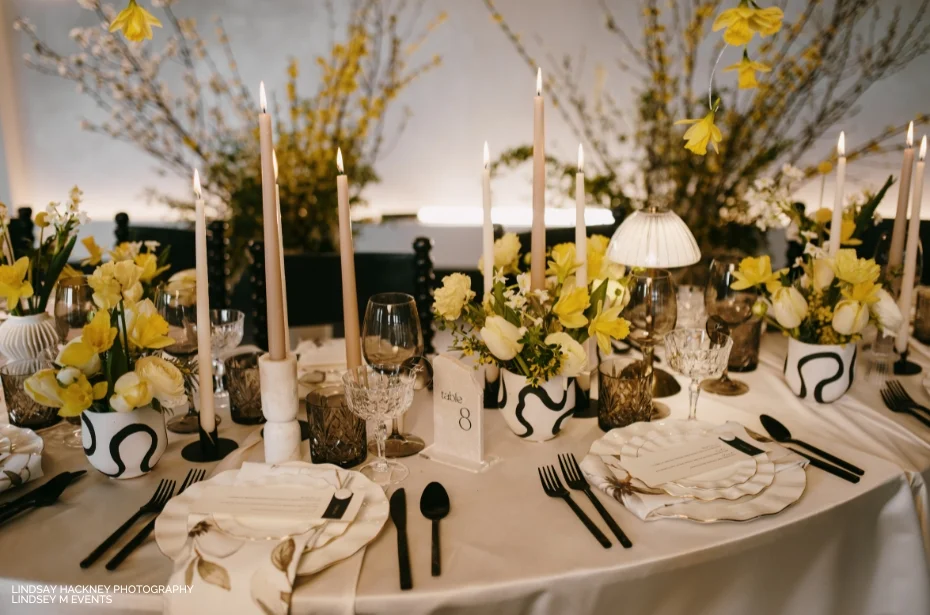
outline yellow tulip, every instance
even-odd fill
[[[96,244],[94,237],[91,236],[83,238],[82,243],[88,251],[89,257],[80,264],[95,266],[101,263],[103,255],[103,250],[100,246]]]
[[[734,71],[738,71],[738,85],[739,89],[751,89],[756,88],[758,84],[755,73],[758,72],[770,72],[771,68],[763,63],[752,61],[748,56],[748,54],[745,50],[741,61],[725,68],[723,72]]]
[[[22,298],[30,298],[33,294],[33,288],[30,282],[25,279],[29,270],[30,265],[30,261],[28,257],[22,257],[10,265],[0,265],[0,296],[5,297],[9,308],[14,309],[19,303]]]
[[[716,143],[722,142],[722,133],[714,124],[715,113],[712,109],[703,119],[688,119],[676,121],[674,125],[692,125],[685,133],[683,137],[687,142],[685,148],[699,155],[706,155],[708,143],[712,146],[715,152],[720,153]]]
[[[758,8],[747,0],[743,0],[737,7],[725,10],[714,21],[713,28],[715,32],[725,28],[723,37],[725,42],[734,46],[743,46],[750,42],[756,32],[762,37],[771,35],[781,30],[783,15],[783,10],[777,7]]]
[[[758,286],[765,286],[769,292],[774,292],[780,284],[780,277],[785,270],[772,271],[770,257],[766,255],[759,257],[745,257],[740,263],[738,271],[732,273],[736,279],[730,286],[735,290],[743,290]]]
[[[855,285],[865,282],[875,282],[881,274],[881,267],[872,259],[859,259],[856,255],[855,251],[851,249],[840,249],[832,260],[832,266],[837,278],[844,282]]]
[[[175,340],[167,336],[169,325],[158,313],[151,300],[146,299],[126,310],[126,327],[130,345],[141,348],[158,349],[164,348],[173,344]]]
[[[137,408],[145,406],[151,403],[153,396],[149,383],[134,372],[128,372],[120,377],[114,384],[114,390],[110,400],[110,407],[119,412],[127,412]]]
[[[576,261],[575,245],[572,243],[562,243],[553,247],[550,253],[551,260],[548,261],[547,275],[555,275],[559,283],[563,282],[580,266]]]
[[[558,300],[553,308],[553,312],[558,318],[563,327],[570,329],[582,327],[588,323],[588,318],[584,315],[584,311],[590,306],[590,298],[586,287],[575,288],[573,285],[566,285],[562,289]]]
[[[162,27],[161,22],[150,13],[138,5],[136,0],[129,0],[128,6],[120,12],[110,25],[109,31],[114,32],[122,30],[126,39],[135,42],[153,38],[152,27]]]
[[[150,282],[156,277],[168,269],[168,266],[158,267],[158,260],[155,254],[149,252],[138,254],[133,261],[141,270],[139,278],[142,282]]]
[[[624,339],[629,333],[629,322],[619,316],[621,310],[620,306],[615,306],[610,308],[601,310],[591,322],[588,328],[589,336],[596,337],[598,345],[602,352],[609,353],[611,349],[611,338],[619,340]]]

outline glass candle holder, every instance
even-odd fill
[[[930,287],[919,287],[916,291],[917,296],[915,317],[914,324],[914,337],[923,343],[930,344]]]
[[[252,352],[234,356],[225,361],[228,392],[230,401],[230,414],[233,421],[240,424],[257,424],[265,422],[262,410],[259,368],[258,361],[260,354]]]
[[[602,362],[598,368],[599,383],[598,424],[602,430],[607,431],[641,421],[649,421],[653,413],[651,378],[646,376],[647,371],[644,362],[615,358]]]
[[[46,359],[30,359],[8,363],[0,367],[0,379],[2,383],[4,397],[11,424],[35,430],[51,426],[60,421],[58,409],[38,404],[23,390],[26,379],[43,369],[52,367],[51,362]]]
[[[730,328],[729,333],[733,340],[733,345],[728,362],[728,369],[732,372],[750,372],[755,370],[758,366],[763,323],[762,319],[755,318]]]
[[[331,463],[344,468],[348,468],[358,465],[367,457],[367,446],[366,422],[351,411],[346,402],[344,387],[340,384],[321,387],[310,392],[306,398],[310,435],[309,443],[312,463]]]

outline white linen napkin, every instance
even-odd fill
[[[43,476],[41,465],[41,446],[38,451],[29,446],[26,450],[14,448],[10,438],[0,433],[0,492],[19,486]]]
[[[304,340],[299,343],[296,350],[298,357],[298,392],[301,399],[305,398],[309,392],[323,384],[338,383],[346,368],[346,351],[344,339],[330,339],[320,342],[313,340]]]

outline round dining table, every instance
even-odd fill
[[[820,405],[800,400],[790,392],[781,374],[787,340],[779,334],[765,334],[758,370],[733,376],[749,384],[750,393],[735,398],[701,394],[697,417],[716,424],[734,420],[761,434],[760,414],[775,415],[798,438],[827,450],[866,470],[859,484],[852,484],[810,466],[801,500],[779,513],[745,522],[698,523],[674,519],[642,521],[604,493],[595,494],[633,542],[632,548],[602,548],[564,503],[545,495],[536,468],[558,463],[557,454],[572,453],[580,460],[602,433],[595,419],[572,418],[556,438],[539,444],[515,437],[496,410],[484,410],[485,453],[497,461],[482,473],[471,473],[418,456],[403,459],[411,474],[398,486],[406,489],[413,590],[400,591],[396,531],[390,520],[367,548],[321,572],[296,580],[290,613],[451,614],[755,614],[927,615],[930,611],[930,511],[926,486],[930,475],[930,429],[911,417],[886,410],[876,385],[861,368],[851,392],[834,404]],[[78,563],[145,502],[163,477],[181,481],[192,466],[179,452],[194,437],[171,434],[167,450],[151,474],[131,480],[112,480],[92,469],[81,450],[49,444],[43,455],[44,477],[27,489],[64,470],[88,470],[51,506],[34,510],[0,527],[0,613],[162,613],[164,600],[158,589],[167,583],[173,563],[160,552],[153,536],[112,573],[104,568],[108,555],[86,570]],[[442,482],[449,494],[452,510],[442,522],[442,575],[430,576],[430,522],[419,513],[419,498],[429,481]],[[225,413],[219,434],[237,441],[240,449],[223,462],[199,466],[215,472],[262,456],[260,427],[234,424]],[[432,441],[432,392],[419,390],[405,419],[405,429]],[[924,367],[924,374],[899,378],[913,397],[930,405],[921,381],[930,371],[930,354],[922,347],[911,355]],[[22,600],[43,590],[60,594],[64,588],[87,600],[39,604]],[[688,409],[686,381],[680,393],[664,400],[673,419],[686,419]],[[597,523],[600,519],[590,502],[576,493],[575,500]],[[0,495],[0,504],[17,496],[17,489]]]

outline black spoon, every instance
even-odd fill
[[[799,440],[792,438],[789,429],[776,419],[766,414],[761,414],[760,420],[764,429],[770,434],[772,438],[781,443],[792,443],[802,447],[851,472],[858,475],[864,475],[864,470],[832,455],[814,446]]]
[[[420,502],[420,509],[423,516],[432,521],[432,549],[431,564],[432,576],[440,576],[441,570],[439,521],[449,514],[450,508],[450,502],[448,494],[443,486],[437,482],[430,482],[424,490]]]

